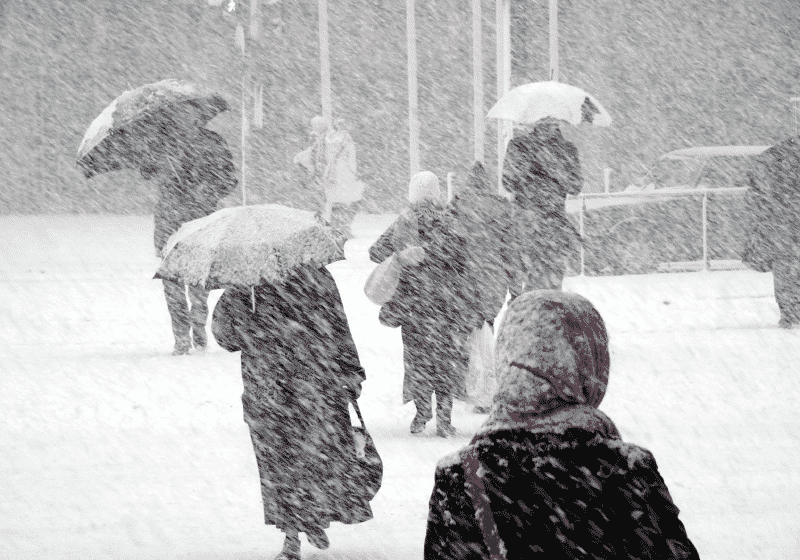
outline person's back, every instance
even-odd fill
[[[697,558],[696,551],[688,540],[652,454],[643,448],[601,435],[592,430],[574,427],[562,433],[532,433],[526,429],[498,431],[479,439],[466,450],[443,459],[438,465],[436,491],[430,501],[435,504],[428,521],[430,527],[426,540],[426,559],[490,558],[491,546],[484,537],[484,529],[491,524],[496,528],[496,549],[506,551],[501,558],[514,559],[540,558],[549,560],[580,558],[616,559],[625,558],[650,559],[680,559]],[[479,511],[491,512],[491,519],[475,519],[477,495]],[[463,490],[477,481],[482,485],[479,495]],[[447,517],[460,520],[458,524],[447,524]]]
[[[162,248],[170,236],[186,222],[206,216],[214,212],[220,200],[229,194],[238,185],[232,155],[223,138],[215,132],[200,127],[195,135],[183,141],[165,143],[165,162],[160,165],[160,182],[157,201],[154,210],[154,243],[157,250]]]
[[[577,150],[574,144],[565,139],[559,130],[542,129],[538,127],[531,132],[516,135],[509,143],[506,153],[503,172],[503,187],[514,194],[514,201],[522,208],[544,217],[565,214],[565,200],[567,195],[576,195],[582,190],[583,182]]]
[[[430,504],[425,546],[425,560],[529,559],[570,560],[578,558],[677,560],[698,559],[697,551],[689,539],[651,453],[642,448],[623,442],[613,422],[597,408],[607,389],[610,360],[607,331],[598,311],[583,296],[551,290],[524,293],[511,303],[499,329],[496,347],[497,387],[489,417],[468,446],[438,462]]]

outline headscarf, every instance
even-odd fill
[[[495,357],[498,383],[490,415],[480,432],[519,427],[552,431],[553,415],[562,424],[583,426],[611,437],[619,437],[613,423],[597,409],[605,394],[609,378],[610,362],[607,331],[602,318],[589,300],[576,294],[552,290],[527,292],[512,302],[499,328]]]
[[[429,200],[433,202],[440,202],[441,194],[438,177],[433,173],[429,171],[421,171],[414,175],[410,180],[408,198],[409,202],[413,204],[425,200]]]

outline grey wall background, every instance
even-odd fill
[[[126,171],[86,181],[74,166],[76,149],[88,125],[112,99],[130,87],[170,77],[192,79],[219,90],[233,107],[209,125],[224,135],[239,163],[242,74],[246,72],[246,103],[252,104],[256,86],[264,89],[265,127],[250,134],[248,153],[248,201],[289,203],[311,208],[319,201],[290,160],[308,141],[308,120],[320,111],[317,0],[239,1],[234,13],[203,0],[88,0],[20,2],[0,1],[0,213],[148,213],[154,200],[153,186]],[[612,188],[621,188],[646,169],[661,152],[694,145],[772,143],[794,132],[790,97],[800,94],[800,3],[793,0],[672,1],[650,0],[559,0],[561,80],[592,92],[614,117],[612,129],[578,128],[566,132],[580,147],[588,192],[602,189],[603,167],[612,167]],[[370,188],[363,206],[368,211],[396,211],[404,204],[408,173],[408,148],[405,3],[394,0],[329,0],[334,116],[344,118],[359,147],[360,171]],[[471,3],[463,0],[419,0],[417,8],[422,166],[444,178],[450,170],[461,180],[472,159],[472,82]],[[512,6],[512,85],[548,78],[547,1],[513,1]],[[485,111],[495,102],[494,1],[483,0]],[[237,22],[249,29],[253,20],[261,28],[257,39],[248,33],[245,59],[233,42]],[[495,176],[495,123],[488,123],[486,138],[487,168]]]

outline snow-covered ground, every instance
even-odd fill
[[[160,282],[150,280],[155,269],[151,217],[89,216],[49,217],[0,216],[0,460],[0,558],[75,559],[244,559],[271,558],[280,550],[282,534],[263,525],[256,463],[241,412],[239,355],[226,353],[212,341],[206,354],[171,357],[172,339]],[[779,330],[770,274],[728,272],[566,279],[565,288],[588,296],[603,314],[611,334],[612,368],[609,390],[601,408],[615,420],[624,438],[649,448],[654,453],[689,534],[704,559],[800,559],[800,331]],[[453,410],[458,436],[447,440],[435,437],[433,422],[422,437],[408,435],[414,405],[401,406],[402,357],[399,331],[379,326],[376,307],[363,296],[362,286],[372,267],[365,250],[387,223],[387,217],[359,217],[345,261],[329,266],[337,281],[368,378],[361,399],[365,419],[386,465],[383,486],[373,502],[374,520],[355,526],[332,525],[330,550],[320,551],[303,542],[304,558],[398,559],[421,558],[429,496],[437,459],[466,443],[483,419],[462,402]]]

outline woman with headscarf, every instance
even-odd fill
[[[612,559],[699,559],[698,555],[685,530],[652,454],[643,448],[622,441],[612,421],[597,408],[606,392],[609,372],[608,336],[601,316],[588,300],[579,295],[557,291],[534,291],[521,295],[507,309],[497,339],[498,388],[489,417],[468,446],[441,460],[437,466],[425,542],[425,560],[545,558],[549,560],[581,558]]]
[[[442,196],[438,178],[435,174],[429,171],[421,171],[411,178],[408,189],[408,200],[411,206],[405,210],[376,241],[369,249],[369,255],[372,262],[380,263],[396,252],[400,253],[405,249],[414,246],[419,246],[429,241],[434,232],[440,230],[445,218],[441,200]]]
[[[330,545],[325,530],[333,521],[349,524],[363,522],[373,517],[369,502],[354,475],[356,455],[347,402],[359,396],[365,376],[349,327],[336,283],[327,268],[305,265],[296,270],[282,282],[264,283],[251,290],[244,288],[227,288],[215,307],[211,329],[219,345],[231,352],[241,351],[241,366],[244,389],[242,399],[245,421],[249,426],[260,478],[265,523],[286,533],[283,550],[276,560],[298,560],[300,556],[299,532],[304,532],[314,546],[324,549]]]
[[[396,293],[380,310],[379,319],[384,326],[400,327],[404,349],[403,404],[413,400],[417,411],[409,429],[412,434],[422,433],[427,422],[433,418],[432,397],[436,397],[437,436],[450,437],[456,432],[451,423],[453,399],[464,399],[467,364],[466,340],[471,330],[481,325],[473,287],[466,273],[462,240],[453,231],[452,217],[438,202],[440,194],[438,180],[433,173],[425,171],[414,175],[409,186],[409,200],[413,205],[369,248],[372,261],[381,262],[394,253],[416,246],[424,248],[422,259],[404,263]]]

